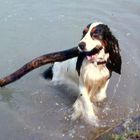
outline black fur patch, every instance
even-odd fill
[[[109,53],[109,58],[107,62],[107,68],[111,71],[113,71],[119,74],[121,74],[121,68],[122,62],[120,53],[120,49],[119,46],[118,41],[114,35],[112,33],[108,26],[104,24],[100,24],[98,25],[92,29],[90,33],[91,37],[91,38],[100,40],[105,48],[106,53]]]
[[[42,76],[46,79],[52,79],[53,75],[53,66],[54,65],[50,66],[47,70],[42,73]]]
[[[77,59],[76,65],[76,69],[78,73],[79,77],[80,75],[80,70],[82,65],[83,59],[84,61],[85,55],[84,54],[80,54]]]
[[[90,51],[84,52],[84,51],[79,54],[77,60],[76,65],[76,69],[78,73],[78,75],[80,75],[80,71],[82,64],[83,61],[86,56],[90,56],[95,54],[98,53],[99,53],[99,52],[102,48],[102,46],[96,46],[96,48],[94,48]]]

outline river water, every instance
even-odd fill
[[[51,52],[66,49],[77,45],[79,40],[80,40],[83,28],[90,23],[96,21],[101,21],[109,26],[119,41],[123,63],[122,66],[122,75],[120,76],[114,72],[108,89],[108,99],[100,109],[98,115],[101,121],[102,127],[110,127],[121,120],[134,116],[140,115],[140,65],[139,61],[140,51],[139,47],[140,41],[139,37],[140,33],[139,27],[140,23],[140,0],[115,0],[117,1],[107,0],[102,1],[96,0],[81,0],[73,1],[67,0],[63,1],[57,0],[19,0],[0,0],[0,77],[4,77],[17,69],[27,62],[36,57]],[[95,128],[91,126],[87,125],[83,122],[72,122],[68,117],[71,111],[71,107],[74,100],[68,93],[74,93],[73,90],[64,85],[57,87],[42,78],[41,73],[45,70],[47,66],[44,66],[36,70],[35,70],[16,82],[11,84],[4,88],[0,89],[0,140],[73,140],[79,140],[83,139],[88,140],[92,139],[97,135],[99,128]]]

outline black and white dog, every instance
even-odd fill
[[[82,39],[81,39],[79,43],[78,48],[81,52],[89,52],[95,48],[97,47],[101,47],[100,51],[97,53],[92,55],[88,55],[83,58],[79,56],[78,58],[73,58],[63,62],[57,62],[45,72],[45,76],[52,74],[52,81],[57,82],[71,83],[73,82],[79,89],[78,97],[73,106],[74,111],[72,115],[72,119],[74,120],[80,117],[84,118],[87,121],[91,123],[96,125],[98,121],[97,117],[95,113],[95,107],[94,103],[97,102],[103,101],[106,97],[106,91],[112,71],[114,71],[120,74],[121,72],[121,59],[119,46],[118,41],[112,34],[108,26],[100,22],[94,22],[96,23],[89,24],[83,31]]]

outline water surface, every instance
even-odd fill
[[[79,40],[80,40],[83,28],[90,23],[96,21],[101,21],[109,26],[119,41],[123,61],[121,77],[114,72],[108,89],[108,99],[103,107],[100,108],[99,114],[102,124],[108,127],[124,118],[128,118],[132,116],[140,115],[140,92],[140,66],[139,61],[140,51],[139,47],[140,41],[139,37],[140,33],[139,27],[140,23],[140,0],[116,0],[118,1],[106,0],[102,1],[96,0],[83,0],[71,1],[67,0],[63,1],[55,0],[43,0],[39,1],[35,0],[4,0],[0,0],[0,59],[0,78],[14,71],[25,63],[36,57],[49,52],[70,48],[77,45]],[[30,73],[18,81],[4,88],[0,89],[0,140],[52,140],[91,139],[98,132],[97,129],[86,125],[82,122],[71,122],[68,116],[71,110],[71,107],[74,100],[67,94],[71,91],[73,93],[75,92],[65,86],[56,87],[42,78],[41,73],[47,67],[45,66]]]

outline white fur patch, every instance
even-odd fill
[[[70,84],[72,83],[77,87],[79,88],[78,98],[77,99],[73,106],[74,110],[73,114],[72,115],[72,119],[74,120],[78,118],[83,118],[88,122],[94,125],[97,125],[98,120],[95,111],[96,113],[96,108],[94,104],[94,102],[103,101],[106,97],[106,91],[109,80],[108,80],[110,73],[108,69],[106,68],[105,64],[97,65],[97,63],[93,63],[89,61],[85,58],[83,61],[80,71],[80,78],[76,70],[76,66],[77,58],[73,58],[73,59],[58,63],[58,62],[54,64],[53,71],[53,81],[61,82]],[[91,24],[87,33],[84,37],[80,42],[85,42],[86,46],[86,50],[89,51],[91,50],[98,45],[102,45],[100,41],[96,39],[92,39],[90,35],[90,30],[91,32],[92,28],[100,24],[102,24],[101,22],[98,22]],[[99,61],[107,61],[107,60],[109,56],[110,55],[105,53],[104,46],[103,49],[99,52],[96,60]]]
[[[86,51],[90,51],[98,45],[101,46],[101,42],[100,41],[96,39],[95,38],[94,42],[90,35],[90,33],[92,29],[93,28],[100,24],[102,24],[102,22],[96,22],[92,24],[91,24],[89,28],[89,30],[85,36],[84,37],[79,43],[81,42],[85,42],[86,44]]]

